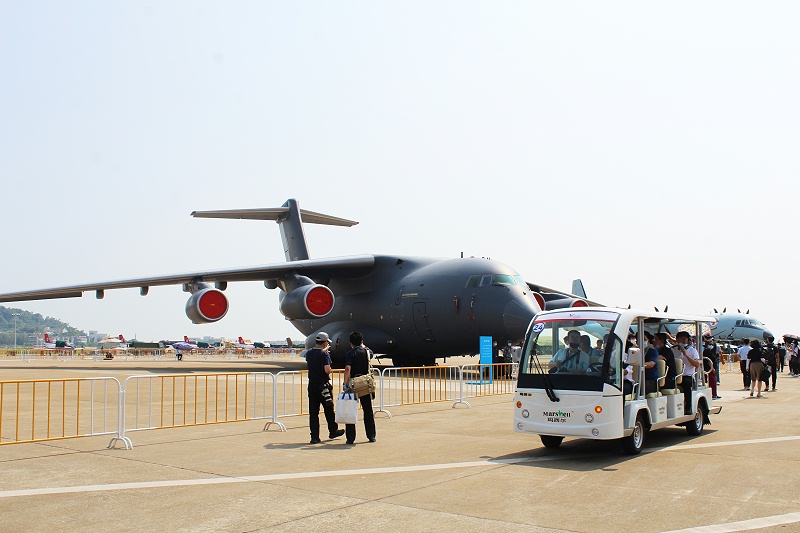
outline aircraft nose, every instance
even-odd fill
[[[768,341],[770,336],[774,338],[774,336],[770,331],[765,329],[762,334],[763,338],[764,341]]]
[[[517,341],[521,341],[524,337],[528,326],[533,317],[539,311],[533,302],[526,299],[517,299],[507,303],[504,308],[502,317],[508,340]]]

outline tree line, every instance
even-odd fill
[[[48,331],[52,339],[65,339],[78,336],[87,336],[87,333],[55,318],[19,309],[0,306],[0,346],[14,346],[14,330],[16,317],[16,337],[18,346],[33,345],[33,339],[29,340],[29,336],[36,335],[41,339],[44,331]],[[13,314],[20,314],[14,318]]]

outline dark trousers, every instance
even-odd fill
[[[712,390],[712,395],[715,399],[718,395],[717,390],[717,374],[716,369],[708,374],[708,379],[710,386]]]
[[[376,432],[373,409],[372,406],[372,398],[371,394],[367,394],[359,398],[363,414],[365,432],[368,439],[376,438]],[[346,440],[349,442],[353,442],[356,437],[356,424],[346,424],[345,427]]]
[[[789,360],[790,372],[791,372],[795,374],[800,373],[800,359],[794,357]]]
[[[319,439],[320,428],[319,415],[320,406],[323,407],[324,412],[327,423],[329,435],[334,434],[338,429],[338,425],[335,420],[334,406],[331,392],[332,388],[330,383],[309,382],[308,386],[309,412],[309,418],[310,434],[312,439]]]
[[[747,368],[747,364],[746,360],[740,360],[740,368],[742,372],[743,376],[743,384],[745,389],[749,389],[751,384],[751,379],[749,371]]]
[[[771,367],[772,389],[776,389],[776,385],[778,369],[777,364],[775,365],[771,365]]]
[[[680,384],[679,383],[679,388],[683,391],[684,395],[684,402],[685,414],[692,414],[692,400],[693,380],[693,376],[684,375]]]

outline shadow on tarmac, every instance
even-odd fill
[[[647,433],[641,456],[626,455],[623,451],[619,440],[603,440],[573,439],[565,440],[558,449],[536,448],[528,451],[494,457],[484,457],[491,460],[522,459],[531,459],[516,464],[520,466],[586,472],[602,470],[613,471],[614,466],[672,446],[688,444],[700,437],[689,436],[684,427],[674,426]],[[703,435],[713,434],[715,430],[705,429]]]

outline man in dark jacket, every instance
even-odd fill
[[[317,444],[321,442],[319,435],[320,430],[319,415],[319,409],[322,404],[327,423],[330,439],[336,438],[344,434],[344,430],[340,430],[335,420],[334,406],[332,396],[332,387],[330,382],[331,360],[328,350],[331,343],[328,334],[320,331],[316,336],[316,343],[315,347],[307,351],[305,358],[308,366],[308,386],[309,412],[309,421],[311,438],[310,443]]]
[[[762,349],[768,366],[770,367],[770,373],[772,380],[772,391],[776,391],[776,385],[778,369],[778,350],[774,343],[774,337],[770,336],[767,342]],[[769,390],[769,384],[767,380],[765,390]]]
[[[345,357],[344,386],[345,390],[347,390],[350,379],[360,376],[370,374],[369,355],[367,350],[363,343],[363,335],[359,332],[352,332],[349,338],[351,349],[347,352]],[[360,397],[360,399],[364,420],[365,432],[369,442],[376,442],[376,432],[373,409],[372,408],[372,394],[367,394]],[[353,444],[356,436],[356,424],[345,424],[347,444]]]

